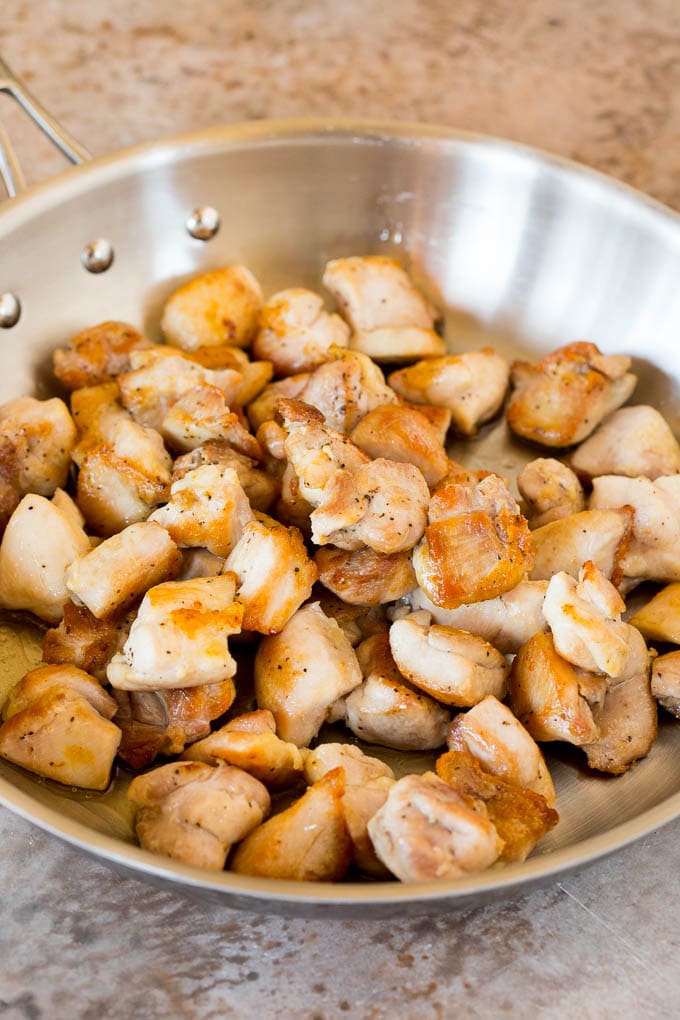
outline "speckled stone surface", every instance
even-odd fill
[[[247,118],[328,114],[428,120],[517,139],[578,159],[611,173],[680,208],[680,4],[675,0],[534,0],[429,0],[333,0],[204,0],[182,5],[156,1],[4,0],[0,22],[0,51],[71,131],[97,154],[173,132]],[[544,890],[444,918],[401,921],[310,921],[247,915],[159,890],[110,870],[0,809],[0,1020],[80,1018],[289,1018],[531,1017],[648,1018],[677,1015],[680,984],[680,823],[673,824],[613,856]],[[60,159],[8,101],[1,102],[0,116],[14,138],[32,181],[61,169]]]

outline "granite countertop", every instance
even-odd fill
[[[154,0],[91,2],[84,0],[5,0],[0,25],[0,51],[48,107],[95,155],[170,133],[241,119],[306,115],[356,115],[432,121],[517,139],[587,162],[680,208],[680,7],[675,0],[539,0],[521,5],[512,0],[396,0],[390,5],[369,0],[200,0],[181,6]],[[194,900],[121,876],[0,808],[2,923],[0,927],[0,1017],[4,1020],[51,1018],[223,1018],[230,1017],[389,1018],[512,1015],[645,1018],[672,1015],[680,988],[677,916],[680,906],[680,821],[550,887],[483,908],[461,910],[444,917],[391,921],[312,921],[251,915]],[[60,159],[7,100],[0,110],[32,181],[61,169]]]

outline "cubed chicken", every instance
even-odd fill
[[[63,617],[58,626],[47,631],[44,638],[42,654],[44,662],[54,664],[71,664],[87,672],[103,683],[106,679],[106,666],[115,653],[122,650],[132,622],[132,617],[115,617],[100,621],[84,606],[68,601],[64,607]]]
[[[617,510],[586,510],[543,525],[532,532],[534,555],[534,563],[530,575],[532,580],[549,581],[554,574],[563,571],[576,578],[584,562],[591,561],[615,585],[619,585],[623,575],[623,558],[631,539],[633,515],[632,509],[624,508]]]
[[[401,405],[384,404],[370,411],[351,432],[350,439],[360,449],[372,458],[383,458],[394,461],[412,464],[421,471],[429,486],[434,486],[446,476],[449,464],[446,452],[437,431],[418,410]]]
[[[680,651],[676,650],[657,657],[653,663],[651,681],[651,694],[656,698],[660,705],[673,715],[680,720]]]
[[[151,346],[151,342],[130,324],[118,321],[106,321],[85,329],[71,337],[66,347],[55,349],[53,356],[54,374],[66,389],[71,390],[106,383],[130,368],[129,353],[133,350]]]
[[[666,642],[680,645],[680,582],[676,582],[665,587],[631,617],[629,623],[640,631],[647,640]]]
[[[202,444],[212,440],[222,440],[240,454],[259,460],[262,452],[256,439],[243,425],[238,415],[231,411],[225,400],[223,391],[214,385],[202,384],[184,393],[169,409],[162,420],[161,432],[168,445],[181,453],[193,450]]]
[[[680,472],[680,447],[668,423],[655,408],[645,405],[622,407],[609,416],[596,430],[570,457],[571,466],[581,475],[591,478],[602,475],[624,475],[632,478],[644,476],[652,480]]]
[[[255,460],[240,453],[233,449],[224,440],[210,440],[191,451],[177,458],[174,465],[172,478],[173,482],[182,477],[189,471],[206,464],[210,464],[231,468],[235,471],[253,509],[257,511],[267,512],[279,494],[280,486],[275,479],[258,468]]]
[[[261,425],[274,419],[279,399],[299,399],[310,377],[309,373],[299,373],[266,385],[259,395],[247,405],[247,414],[253,432],[257,433]]]
[[[338,315],[330,314],[324,309],[323,298],[312,291],[302,288],[292,288],[278,292],[266,301],[261,311],[259,330],[253,342],[253,352],[256,357],[272,361],[276,375],[285,376],[311,371],[327,360],[330,347],[347,347],[350,329]]]
[[[38,400],[24,395],[0,405],[0,430],[3,440],[3,459],[9,462],[10,471],[14,463],[18,474],[18,494],[35,493],[47,497],[52,496],[56,490],[66,484],[72,451],[76,441],[76,427],[67,407],[61,399]]]
[[[230,265],[194,277],[174,291],[167,300],[162,313],[161,328],[168,343],[188,351],[204,346],[233,345],[247,348],[255,335],[263,299],[261,287],[252,273],[243,265]]]
[[[244,406],[254,400],[272,379],[273,369],[270,361],[252,361],[245,350],[233,346],[202,346],[189,353],[185,352],[186,356],[208,370],[218,373],[218,383],[224,391],[229,403],[240,412]],[[238,377],[233,384],[222,386],[222,380],[229,378],[222,374],[228,370],[236,371]],[[246,415],[242,415],[242,424],[247,425]]]
[[[322,584],[344,601],[352,605],[374,606],[392,602],[403,597],[414,588],[416,581],[409,552],[402,552],[389,555],[381,555],[368,548],[359,549],[351,552],[326,546],[316,550],[315,561]]]
[[[32,703],[45,694],[56,689],[69,691],[83,698],[105,719],[112,719],[116,711],[116,702],[104,689],[98,681],[85,671],[70,664],[41,664],[26,674],[10,691],[2,708],[2,719],[6,721],[28,708]]]
[[[313,371],[300,395],[299,399],[317,408],[323,415],[328,427],[348,435],[367,413],[380,405],[397,403],[396,393],[386,384],[382,371],[370,358],[361,353],[340,348],[330,348],[329,355],[333,360],[328,360]]]
[[[530,527],[533,529],[585,510],[585,498],[582,486],[574,472],[566,465],[553,458],[537,458],[526,465],[518,476],[517,482],[520,493],[526,503],[526,514]]]

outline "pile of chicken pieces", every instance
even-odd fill
[[[116,757],[136,774],[129,787],[141,847],[198,867],[285,879],[338,881],[349,874],[414,881],[459,877],[504,862],[522,861],[558,821],[554,786],[537,741],[563,741],[583,749],[590,769],[618,775],[649,752],[657,730],[657,703],[680,717],[680,650],[658,657],[644,639],[680,644],[680,447],[658,410],[625,404],[637,383],[628,357],[602,354],[592,343],[571,343],[535,363],[508,363],[490,348],[449,355],[437,330],[437,313],[395,260],[374,256],[334,259],[322,278],[339,311],[327,312],[321,295],[300,287],[282,291],[265,301],[259,283],[246,267],[230,266],[195,277],[170,295],[161,319],[164,344],[153,343],[128,324],[111,321],[82,331],[54,353],[54,372],[70,400],[21,397],[0,406],[0,608],[31,613],[46,624],[42,663],[17,683],[2,709],[0,756],[61,784],[106,792]],[[512,386],[506,421],[517,437],[567,455],[532,460],[518,476],[521,506],[499,473],[469,470],[446,455],[447,434],[470,438],[500,412]],[[402,751],[440,751],[435,771],[396,777],[387,763],[361,750],[356,742]],[[629,622],[623,622],[624,598],[642,579],[669,584]],[[244,662],[254,671],[254,710],[231,709],[248,684]],[[346,735],[328,742],[327,723],[344,723]]]

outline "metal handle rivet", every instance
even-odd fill
[[[19,299],[12,292],[6,292],[0,295],[0,328],[11,328],[18,322],[21,315],[21,305]]]
[[[111,243],[105,239],[97,239],[84,247],[81,253],[81,263],[88,272],[93,273],[101,273],[107,270],[111,265],[114,259],[114,252]]]
[[[199,240],[206,241],[215,236],[219,229],[221,221],[218,211],[213,206],[200,206],[193,210],[186,223],[186,229],[191,236]]]

